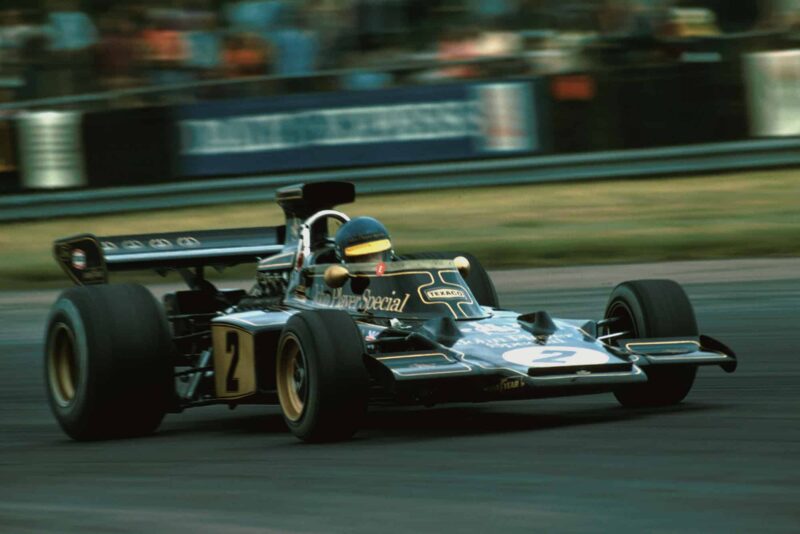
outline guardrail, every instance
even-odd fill
[[[381,193],[484,186],[653,176],[681,173],[697,173],[800,165],[800,138],[788,138],[635,150],[602,152],[574,155],[537,156],[508,159],[318,172],[285,174],[255,177],[215,179],[184,183],[18,195],[0,197],[0,222],[186,207],[273,200],[276,188],[293,183],[332,180],[347,180],[355,182],[359,193]]]

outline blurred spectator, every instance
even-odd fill
[[[317,69],[319,50],[317,37],[313,31],[309,29],[306,18],[294,11],[287,10],[284,17],[286,22],[284,27],[273,34],[273,41],[276,50],[275,65],[275,73],[281,76],[295,76],[311,74]]]
[[[271,62],[271,54],[269,48],[259,35],[252,33],[241,33],[228,36],[225,41],[223,56],[224,60],[224,72],[226,77],[233,78],[262,75],[268,73]]]
[[[362,50],[372,50],[383,47],[400,45],[410,29],[409,10],[409,3],[405,0],[360,0],[357,4],[358,31],[360,38],[360,45]]]
[[[720,31],[717,25],[716,15],[710,10],[702,8],[683,8],[671,10],[669,20],[666,25],[666,34],[677,37],[705,37],[719,35]]]
[[[187,32],[186,39],[188,50],[186,61],[186,66],[197,74],[197,78],[204,79],[212,78],[219,74],[222,66],[223,43],[218,24],[218,16],[212,12],[207,12],[193,22],[194,28]]]
[[[21,11],[12,9],[0,12],[0,69],[5,72],[15,71],[20,65],[20,55],[26,40],[31,37],[34,30],[32,26],[24,23]]]
[[[78,10],[78,2],[74,0],[53,0],[51,5],[53,8],[48,17],[49,24],[48,29],[50,36],[50,46],[52,50],[59,52],[84,52],[95,44],[98,39],[98,32],[90,17],[85,13]]]
[[[33,99],[51,96],[57,92],[52,86],[53,82],[50,75],[49,38],[46,29],[36,17],[35,11],[23,14],[24,19],[21,25],[29,27],[30,31],[22,41],[22,46],[19,51],[19,55],[21,66],[20,70],[24,81],[24,85],[18,97],[22,99]]]
[[[153,10],[147,13],[148,23],[141,33],[141,39],[144,50],[144,58],[150,82],[155,85],[163,85],[176,84],[188,81],[189,77],[183,66],[188,56],[188,47],[184,32],[180,31],[178,22],[175,18],[175,14],[164,11]]]
[[[7,10],[0,13],[0,101],[6,101],[13,100],[24,89],[27,76],[33,75],[33,72],[26,73],[26,68],[31,68],[26,62],[26,52],[30,40],[34,40],[41,35],[41,30],[32,25],[25,22],[20,10]]]
[[[660,60],[678,61],[681,54],[658,54],[670,37],[702,37],[735,28],[750,28],[757,7],[766,28],[786,31],[800,24],[800,0],[559,0],[38,0],[23,12],[8,9],[0,13],[0,74],[26,80],[26,97],[75,93],[99,87],[109,89],[139,85],[179,84],[199,80],[273,74],[292,78],[290,82],[247,83],[247,86],[302,91],[323,89],[326,77],[313,77],[320,70],[354,68],[352,72],[333,77],[345,87],[356,89],[383,87],[406,80],[428,81],[555,72],[623,63],[638,64]],[[422,62],[421,68],[392,71],[386,65]],[[461,65],[438,65],[435,61],[456,61],[490,60]]]
[[[518,11],[518,0],[467,0],[470,10],[474,16],[484,19],[499,21],[504,21],[508,22],[508,18],[513,16]]]
[[[242,0],[244,1],[233,2],[227,6],[227,18],[234,31],[241,32],[247,32],[263,34],[270,31],[276,27],[281,16],[284,10],[284,2],[276,0]]]
[[[485,57],[490,57],[507,56],[521,52],[522,48],[522,36],[515,32],[505,30],[497,24],[488,26],[480,35],[478,42],[478,51],[480,56]]]
[[[102,37],[97,47],[96,57],[97,73],[106,89],[115,89],[131,87],[140,84],[137,69],[141,53],[141,48],[138,38],[138,30],[130,13],[123,11],[112,11],[100,20],[100,25]]]
[[[393,76],[379,68],[381,58],[379,54],[374,53],[371,55],[355,54],[351,54],[348,58],[345,64],[348,70],[342,77],[340,81],[341,88],[347,90],[365,90],[389,87],[393,81]]]
[[[55,67],[52,71],[53,78],[51,82],[60,94],[73,94],[91,89],[92,73],[92,47],[97,43],[98,37],[97,29],[89,16],[78,9],[78,2],[74,0],[53,0],[48,4],[51,10],[47,18],[46,30],[49,37],[49,47],[52,54],[51,58]]]
[[[776,29],[797,29],[800,25],[800,0],[761,0],[761,20],[760,24],[763,28]]]
[[[318,42],[318,67],[322,70],[337,68],[348,62],[348,55],[358,48],[357,21],[357,13],[355,0],[312,0],[307,5],[306,15],[309,25],[309,30],[315,34]]]
[[[456,26],[450,28],[443,33],[438,45],[438,60],[443,61],[463,61],[475,59],[481,56],[479,39],[480,35],[474,28]],[[440,77],[455,79],[476,77],[479,71],[476,66],[467,64],[446,67],[440,70]]]

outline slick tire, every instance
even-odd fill
[[[470,271],[465,280],[471,291],[480,305],[495,308],[499,308],[499,300],[493,283],[490,277],[477,258],[473,255],[469,253],[449,252],[424,252],[401,256],[401,259],[405,260],[438,259],[452,259],[458,256],[463,256],[469,260],[470,264]]]
[[[285,422],[295,436],[306,442],[327,442],[344,440],[352,437],[362,422],[366,412],[368,396],[368,375],[363,361],[364,347],[360,332],[354,321],[346,312],[339,310],[303,311],[291,317],[284,328],[279,341],[276,362],[276,378],[278,394]]]
[[[604,317],[618,319],[608,327],[608,333],[627,331],[631,333],[624,338],[694,337],[698,335],[698,329],[693,308],[685,292],[679,284],[671,280],[640,280],[624,282],[612,291]],[[690,391],[696,375],[696,366],[665,367],[659,368],[649,366],[644,368],[648,377],[648,382],[621,388],[614,393],[618,401],[625,407],[649,407],[673,405],[682,401]]]
[[[162,307],[143,286],[132,284],[74,287],[63,292],[52,307],[47,324],[44,367],[47,398],[52,411],[64,432],[75,440],[93,440],[140,436],[153,433],[157,429],[173,399],[174,392],[171,337]]]

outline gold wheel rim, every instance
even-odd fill
[[[74,400],[78,384],[78,361],[74,337],[70,329],[63,323],[57,323],[54,328],[48,354],[48,372],[51,391],[57,403],[63,407],[69,406]]]
[[[308,390],[308,371],[305,357],[298,339],[293,334],[288,334],[284,339],[279,350],[276,373],[276,379],[279,399],[284,415],[291,421],[297,421],[303,416]]]

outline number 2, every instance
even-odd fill
[[[568,362],[563,360],[563,358],[568,358],[576,354],[575,351],[563,350],[545,350],[540,354],[551,355],[545,358],[538,358],[535,360],[537,363],[546,362],[551,363],[564,364]]]
[[[229,330],[226,335],[226,351],[232,355],[230,365],[226,377],[226,391],[231,392],[237,392],[239,389],[239,379],[234,376],[239,362],[239,337],[237,333]]]

